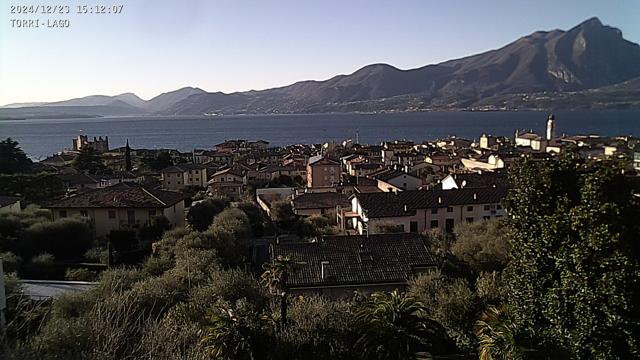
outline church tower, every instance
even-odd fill
[[[554,138],[555,134],[555,122],[554,115],[550,114],[547,121],[546,134],[546,140],[550,141]]]

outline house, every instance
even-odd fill
[[[486,153],[479,156],[466,158],[461,158],[460,160],[465,169],[470,170],[484,170],[491,171],[499,169],[505,168],[506,163],[502,156],[498,154],[490,154]]]
[[[377,186],[383,191],[406,190],[418,190],[423,184],[422,179],[418,177],[402,171],[394,169],[384,169],[369,175],[369,176],[377,181]]]
[[[245,183],[245,175],[240,170],[232,168],[226,168],[213,174],[208,182],[208,188],[210,192],[217,195],[226,196],[232,199],[239,199],[244,189]]]
[[[450,174],[440,181],[439,188],[445,190],[467,188],[478,188],[501,187],[508,187],[508,181],[506,173],[490,172],[480,172],[478,173],[472,173]]]
[[[50,166],[59,167],[70,166],[77,155],[78,154],[63,153],[59,153],[61,154],[56,154],[46,158],[40,161],[40,163],[46,165]]]
[[[0,214],[2,213],[15,212],[20,212],[21,210],[21,201],[20,197],[8,196],[0,195]]]
[[[72,173],[68,174],[59,174],[55,176],[62,182],[63,186],[67,193],[71,193],[80,191],[84,191],[90,189],[95,189],[100,187],[101,181],[98,177],[83,173]]]
[[[442,231],[451,232],[456,225],[463,222],[472,222],[496,218],[504,216],[505,212],[500,203],[506,195],[507,189],[499,187],[490,188],[467,188],[446,190],[436,189],[425,191],[407,191],[372,193],[357,193],[351,196],[351,208],[342,210],[339,216],[339,225],[345,231],[352,227],[358,234],[375,233],[380,225],[394,225],[404,232],[420,233],[430,229],[438,229]]]
[[[293,211],[297,215],[301,215],[305,216],[312,215],[321,215],[331,213],[335,214],[337,206],[343,207],[347,207],[351,204],[349,198],[345,195],[335,192],[320,192],[318,193],[304,193],[294,198],[292,202]]]
[[[96,236],[100,237],[105,236],[112,230],[122,230],[139,228],[156,216],[165,216],[173,226],[183,226],[185,217],[184,210],[184,194],[175,191],[157,190],[150,189],[136,184],[121,183],[110,187],[92,190],[54,201],[43,207],[51,210],[54,220],[62,218],[78,216],[90,218],[94,221]]]
[[[325,236],[313,242],[301,243],[283,243],[272,245],[270,251],[272,259],[286,256],[300,262],[300,267],[292,271],[287,280],[287,286],[293,294],[315,294],[332,298],[352,297],[355,291],[367,292],[401,290],[405,289],[409,280],[421,273],[436,269],[436,262],[419,234],[384,234],[364,236]]]
[[[321,155],[310,157],[307,167],[307,187],[311,188],[316,187],[331,187],[339,184],[341,177],[341,167],[340,162]]]
[[[170,190],[181,190],[188,186],[194,186],[203,188],[207,186],[208,179],[207,172],[207,166],[200,164],[179,164],[162,169],[160,172],[161,176],[162,189]]]

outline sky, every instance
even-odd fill
[[[265,89],[308,79],[323,80],[339,74],[348,74],[368,64],[387,63],[402,69],[418,67],[493,49],[538,30],[568,29],[595,15],[604,23],[621,29],[625,38],[636,43],[640,42],[640,0],[502,0],[253,0],[111,0],[107,1],[49,0],[0,0],[0,104],[39,101],[55,101],[95,94],[114,95],[130,91],[145,99],[186,86],[195,86],[211,92],[228,92]],[[54,15],[11,14],[11,5],[43,5],[69,5],[70,13]],[[78,14],[78,5],[96,5],[123,5],[121,14]],[[40,28],[12,28],[13,20],[40,20]],[[48,28],[46,21],[69,20],[69,28]]]

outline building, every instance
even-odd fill
[[[369,175],[369,176],[377,181],[377,187],[383,191],[406,190],[418,190],[423,184],[422,179],[418,177],[405,172],[393,169],[384,169]]]
[[[317,193],[304,193],[294,198],[292,202],[293,211],[297,215],[307,216],[312,215],[320,215],[333,213],[335,214],[339,205],[342,208],[350,206],[350,200],[346,195],[335,192],[319,192]],[[335,220],[335,215],[333,219]]]
[[[501,187],[508,187],[508,179],[506,173],[490,172],[482,172],[478,173],[472,173],[450,174],[440,181],[439,188],[443,190],[459,189],[464,188],[478,188]]]
[[[229,197],[231,199],[239,199],[244,189],[245,183],[245,176],[241,171],[231,168],[226,168],[228,169],[221,170],[213,174],[208,182],[208,188],[210,192],[217,195]]]
[[[20,197],[8,196],[0,195],[0,214],[2,213],[15,212],[20,212],[21,210],[21,201]]]
[[[270,252],[272,259],[288,256],[301,263],[300,267],[292,271],[287,280],[288,287],[293,294],[315,294],[332,298],[351,297],[355,291],[371,292],[380,291],[404,290],[409,280],[421,273],[436,269],[436,263],[419,234],[406,234],[384,234],[365,236],[325,236],[309,243],[284,243],[272,245]]]
[[[307,187],[311,188],[316,187],[331,187],[340,183],[341,177],[341,166],[339,162],[324,156],[319,155],[310,158],[307,167]]]
[[[183,226],[185,217],[184,208],[184,194],[174,191],[154,190],[135,184],[121,183],[111,187],[92,190],[52,202],[43,208],[51,209],[54,221],[61,218],[78,216],[93,219],[95,226],[96,236],[101,237],[108,235],[111,230],[122,230],[139,228],[156,216],[165,216],[173,226]]]
[[[102,137],[96,138],[95,136],[91,142],[86,135],[78,135],[77,138],[73,139],[73,151],[81,151],[82,148],[89,147],[99,152],[105,152],[109,151],[109,146],[108,137],[107,135],[104,139]]]
[[[403,232],[421,233],[430,229],[438,229],[450,233],[458,223],[487,220],[504,216],[505,212],[500,203],[507,193],[506,188],[492,187],[490,188],[469,188],[446,190],[437,189],[426,191],[408,191],[373,193],[357,193],[351,196],[351,209],[341,212],[339,220],[340,225],[345,231],[352,227],[358,234],[375,233],[380,225],[394,225]]]
[[[172,190],[181,190],[188,186],[193,186],[202,188],[207,187],[208,180],[207,171],[207,166],[200,164],[176,164],[178,165],[171,166],[161,170],[161,181],[163,189]]]

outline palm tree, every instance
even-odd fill
[[[517,345],[515,337],[516,331],[515,325],[509,315],[506,307],[497,308],[491,304],[482,314],[479,320],[476,322],[474,330],[479,343],[479,356],[480,360],[487,360],[518,359],[522,359],[522,349]]]
[[[275,260],[270,263],[265,263],[263,266],[264,271],[261,277],[262,282],[267,286],[271,294],[278,296],[280,299],[281,321],[282,327],[286,326],[287,321],[288,289],[287,282],[290,273],[304,263],[293,260],[291,257],[285,256],[278,256]]]
[[[360,307],[356,312],[355,317],[360,329],[360,335],[354,346],[355,350],[363,359],[415,359],[427,356],[424,352],[432,353],[436,350],[445,351],[446,333],[443,327],[435,321],[425,317],[425,309],[422,303],[407,295],[394,290],[390,293],[375,293],[366,301]]]
[[[242,319],[231,309],[220,307],[209,314],[206,320],[207,324],[201,333],[200,344],[208,355],[215,359],[233,360],[237,359],[246,360],[254,360],[250,331],[248,327],[244,325]]]

